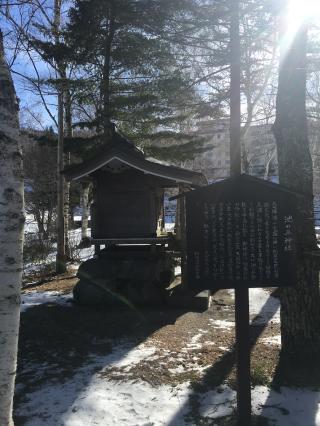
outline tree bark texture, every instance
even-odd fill
[[[70,251],[69,236],[70,209],[70,182],[64,181],[64,207],[65,243],[65,253],[67,258],[69,259],[71,255]],[[73,135],[72,126],[72,103],[70,89],[69,87],[66,87],[64,94],[64,99],[65,121],[65,131],[66,137],[70,139]],[[68,167],[71,163],[71,158],[70,152],[65,153],[64,165]],[[67,82],[67,77],[64,71],[64,77]]]
[[[64,168],[64,85],[63,81],[60,81],[58,89],[58,144],[57,167],[57,244],[56,271],[58,274],[66,272],[66,255],[65,248],[66,244],[65,231],[65,179],[61,172]],[[61,0],[54,0],[54,13],[53,32],[56,45],[60,42],[61,9]],[[57,67],[60,80],[63,80],[65,73],[65,68],[62,63],[58,63]]]
[[[82,182],[81,187],[81,197],[82,219],[82,227],[81,232],[82,240],[88,237],[88,223],[90,211],[90,204],[89,195],[91,187],[91,183],[89,182]]]
[[[230,175],[233,177],[241,175],[241,113],[240,90],[240,82],[241,78],[240,65],[241,61],[240,46],[239,23],[239,4],[238,0],[232,0],[231,5],[230,41],[231,72],[230,73]]]
[[[110,105],[110,95],[111,97],[110,88],[111,60],[111,50],[114,36],[115,32],[115,22],[112,9],[112,5],[108,4],[106,12],[106,21],[105,48],[104,56],[103,73],[101,87],[101,97],[103,101],[103,127],[104,135],[109,141],[112,136],[111,116]]]
[[[63,133],[64,129],[63,111],[64,113],[63,98],[63,89],[59,87],[58,104],[58,121],[59,125],[58,134],[58,147],[57,170],[57,242],[56,271],[58,274],[66,272],[66,264],[65,241],[65,206],[64,202],[65,198],[65,181],[64,177],[61,173],[64,168],[64,158],[63,145],[64,137]]]
[[[4,56],[1,33],[0,36],[0,340],[1,344],[0,357],[0,426],[13,426],[12,413],[12,407],[16,367],[18,338],[20,315],[20,292],[22,269],[23,229],[24,220],[23,199],[22,155],[21,151],[18,118],[18,105],[12,80]]]
[[[298,283],[296,287],[281,290],[281,330],[283,355],[286,357],[305,360],[313,358],[319,353],[320,341],[320,304],[318,271],[310,258],[304,254],[317,249],[314,226],[312,193],[313,189],[313,181],[312,162],[308,143],[306,109],[306,60],[307,30],[304,26],[296,35],[289,48],[282,52],[282,58],[280,63],[279,80],[276,107],[276,118],[274,129],[277,145],[280,183],[287,187],[304,195],[298,196],[298,216],[299,222],[297,227],[298,235]]]

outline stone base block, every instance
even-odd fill
[[[166,288],[169,287],[174,278],[174,265],[170,254],[164,252],[154,253],[142,250],[119,250],[115,251],[107,250],[101,252],[97,258],[93,258],[81,264],[78,271],[79,281],[74,289],[74,299],[76,303],[88,305],[108,304],[110,305],[132,303],[136,305],[141,304],[164,304],[166,296]]]

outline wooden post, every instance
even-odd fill
[[[238,417],[237,422],[238,426],[251,426],[251,401],[250,378],[250,357],[249,334],[249,292],[248,288],[235,288],[235,316],[236,336],[237,358],[237,399]],[[231,7],[230,42],[231,68],[230,109],[230,173],[233,178],[241,175],[241,111],[240,88],[241,70],[240,66],[241,62],[239,26],[239,0],[231,0]]]
[[[180,208],[179,212],[180,216],[180,229],[181,251],[181,283],[183,286],[187,286],[187,268],[186,245],[186,218],[185,203],[186,205],[185,197],[182,197],[179,199],[180,203]],[[183,193],[185,189],[183,185],[179,185],[179,192]]]
[[[237,357],[237,403],[238,417],[237,422],[238,426],[251,426],[251,400],[250,377],[250,351],[249,328],[249,292],[248,288],[239,288],[235,290],[235,314]]]
[[[97,256],[99,256],[100,250],[100,244],[95,244],[94,247],[94,254]]]

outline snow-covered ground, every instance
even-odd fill
[[[132,366],[153,357],[156,349],[141,345],[128,351],[126,346],[119,344],[109,356],[89,359],[86,366],[77,370],[72,379],[62,382],[50,381],[35,392],[24,395],[24,402],[15,414],[28,418],[24,426],[89,426],[93,425],[104,426],[162,425],[179,426],[196,424],[189,421],[187,416],[191,409],[191,397],[197,400],[200,416],[207,420],[232,414],[236,406],[236,392],[226,385],[220,386],[216,389],[205,393],[198,393],[193,392],[188,381],[177,386],[164,385],[156,387],[141,381],[116,381],[108,380],[100,373],[107,368],[123,367],[129,371]],[[288,426],[320,426],[320,392],[304,389],[281,388],[279,393],[263,386],[256,386],[252,392],[252,403],[253,413],[268,417],[271,425]],[[23,392],[22,388],[17,392]]]
[[[84,261],[90,258],[94,255],[94,247],[79,249],[78,246],[81,241],[81,228],[77,228],[69,231],[69,242],[71,250],[71,254],[74,259],[79,262]],[[31,262],[25,262],[23,271],[25,276],[28,276],[32,274],[37,273],[45,269],[47,265],[53,264],[56,260],[56,242],[52,246],[52,250],[46,258]],[[32,215],[29,214],[26,216],[25,231],[26,238],[31,238],[35,237],[38,231],[37,224]],[[90,236],[90,227],[88,230]]]
[[[48,291],[44,292],[30,291],[30,292],[22,294],[21,301],[21,312],[25,312],[27,309],[43,304],[56,304],[66,306],[70,305],[72,302],[72,294],[62,294],[56,291]]]
[[[74,375],[63,380],[50,379],[35,390],[27,391],[21,383],[17,388],[17,394],[20,400],[16,413],[24,422],[24,426],[141,426],[173,426],[196,425],[190,414],[196,404],[200,419],[208,423],[216,418],[232,414],[236,406],[236,392],[226,385],[222,385],[212,390],[202,393],[194,391],[187,380],[175,386],[167,384],[155,386],[139,379],[130,378],[131,369],[147,362],[161,360],[159,348],[143,343],[137,344],[127,339],[117,343],[112,342],[112,351],[104,356],[93,355],[88,357],[87,363],[74,371]],[[252,391],[252,403],[253,413],[267,417],[270,421],[270,425],[283,426],[320,426],[320,392],[307,389],[281,387],[280,392],[274,391],[265,386],[257,386]],[[263,289],[250,289],[251,318],[258,318],[259,324],[270,321],[279,322],[279,302]],[[57,292],[31,292],[23,296],[23,311],[41,303],[60,304],[72,308],[68,295],[61,295]],[[203,344],[201,338],[209,331],[200,327],[198,332],[192,336],[185,346],[185,351],[196,350]],[[208,326],[226,331],[235,326],[232,321],[211,319]],[[190,364],[178,365],[172,373],[180,374],[186,370],[199,367],[196,360]],[[280,344],[280,335],[265,339],[267,344]],[[21,374],[27,374],[35,370],[33,365],[27,362]],[[116,374],[121,371],[120,380],[110,379],[107,373],[112,370]],[[46,370],[47,364],[37,366],[38,371]],[[229,349],[221,346],[221,352]],[[211,367],[202,365],[203,370]],[[172,358],[178,355],[168,353]]]

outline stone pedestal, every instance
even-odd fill
[[[149,249],[142,247],[138,247],[134,249],[122,248],[104,250],[100,252],[98,256],[87,261],[81,264],[78,271],[79,281],[74,289],[74,299],[76,303],[86,305],[93,305],[106,304],[111,305],[132,303],[136,305],[141,304],[147,305],[158,304],[164,304],[166,297],[166,288],[169,287],[174,278],[174,265],[170,254],[163,252],[158,252],[152,253]]]

